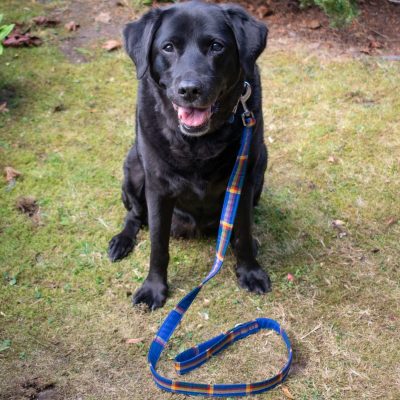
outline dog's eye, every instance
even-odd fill
[[[174,51],[174,47],[172,43],[168,43],[164,45],[163,50],[166,52],[172,52]]]
[[[210,47],[211,51],[215,52],[219,52],[223,50],[224,46],[221,43],[217,42],[213,42]]]

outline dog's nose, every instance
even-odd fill
[[[200,82],[193,80],[184,80],[179,83],[178,93],[180,97],[187,101],[193,101],[195,100],[200,96],[201,92],[201,86]]]

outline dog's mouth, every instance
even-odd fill
[[[192,136],[200,136],[208,132],[210,121],[213,113],[213,106],[203,107],[202,108],[196,107],[189,107],[179,106],[173,103],[174,109],[176,110],[180,124],[180,128],[183,133]]]
[[[183,107],[175,105],[176,110],[178,114],[179,121],[186,126],[190,128],[196,128],[203,125],[209,121],[212,115],[211,106],[205,108]]]

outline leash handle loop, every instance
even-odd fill
[[[153,378],[157,386],[166,391],[190,395],[197,395],[217,397],[238,396],[243,396],[261,393],[270,390],[284,381],[288,374],[292,360],[292,351],[290,342],[286,333],[275,320],[264,318],[260,318],[238,325],[224,333],[180,353],[175,359],[175,368],[178,374],[183,375],[199,367],[215,355],[219,353],[237,341],[255,333],[262,329],[273,330],[281,336],[286,346],[288,354],[287,362],[277,375],[265,380],[253,383],[223,384],[207,384],[172,380],[164,377],[156,371],[156,365],[169,339],[177,327],[186,312],[204,285],[218,273],[222,267],[227,248],[229,244],[241,192],[244,182],[252,133],[252,127],[256,124],[253,114],[247,109],[246,100],[250,97],[251,87],[246,81],[245,85],[246,93],[240,98],[244,111],[242,117],[244,128],[239,152],[226,190],[217,241],[215,260],[209,273],[203,281],[182,299],[168,315],[159,329],[150,346],[148,360]]]

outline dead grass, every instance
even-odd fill
[[[134,101],[136,85],[130,61],[121,53],[93,52],[93,61],[82,65],[70,64],[56,48],[57,38],[50,35],[49,44],[35,49],[8,50],[2,58],[0,91],[8,87],[10,113],[0,115],[0,167],[12,166],[24,175],[10,191],[3,187],[0,201],[1,235],[0,258],[1,271],[0,344],[10,339],[10,347],[0,353],[0,397],[6,399],[30,398],[50,385],[54,399],[184,399],[158,391],[152,382],[146,363],[147,348],[155,331],[173,305],[206,274],[213,256],[214,241],[171,241],[170,283],[172,293],[164,309],[150,314],[131,307],[129,297],[145,277],[149,252],[148,231],[142,232],[135,252],[123,262],[111,265],[106,256],[107,242],[120,226],[124,211],[119,199],[122,160],[132,141]],[[370,59],[334,60],[310,56],[303,52],[275,50],[264,54],[260,63],[263,78],[266,132],[271,157],[265,192],[256,214],[256,234],[262,244],[260,259],[269,270],[275,287],[270,295],[259,297],[238,289],[232,268],[234,259],[229,256],[223,271],[206,287],[174,337],[161,366],[174,377],[169,358],[178,351],[230,327],[261,315],[277,319],[285,326],[294,344],[295,362],[287,386],[296,399],[396,399],[400,391],[399,336],[399,223],[388,224],[388,220],[400,217],[398,195],[400,191],[399,90],[399,66]],[[217,382],[260,379],[275,371],[285,352],[273,335],[259,334],[231,349],[186,378]],[[14,206],[20,196],[35,196],[40,207],[41,224],[35,224]],[[257,399],[284,399],[284,395],[279,388]],[[345,237],[332,227],[332,220],[343,220]],[[127,338],[144,338],[141,343],[126,345]],[[294,284],[287,281],[287,273],[295,275]],[[11,14],[12,1],[2,7]],[[40,13],[42,6],[34,5],[34,11]],[[53,111],[61,104],[64,111]]]

